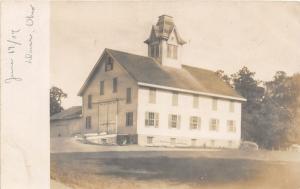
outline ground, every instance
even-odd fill
[[[282,188],[289,189],[300,189],[300,153],[260,151],[245,152],[236,150],[226,150],[210,151],[199,149],[150,148],[135,146],[102,146],[79,144],[69,140],[60,139],[59,142],[52,140],[51,169],[51,178],[57,182],[63,183],[69,187],[76,189],[114,189],[160,188],[184,189],[197,188],[201,188],[206,189],[210,188],[225,189],[249,188],[276,189]],[[52,185],[52,189],[62,189],[59,187]],[[67,152],[62,151],[68,145]],[[57,143],[61,145],[52,146]]]

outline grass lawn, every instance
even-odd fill
[[[300,189],[300,161],[259,160],[243,158],[237,158],[229,152],[224,156],[224,152],[176,151],[142,151],[128,152],[124,151],[122,152],[85,152],[63,153],[51,154],[51,178],[74,188],[75,189],[112,189],[163,188],[181,189],[198,188],[209,189],[207,188],[233,189],[237,188],[246,189],[250,188],[273,189],[283,188],[286,189]]]

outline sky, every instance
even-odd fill
[[[73,2],[51,2],[50,41],[50,74],[51,86],[57,86],[69,95],[63,102],[63,107],[66,108],[77,105],[81,105],[81,98],[77,94],[92,68],[105,48],[109,48],[147,56],[147,47],[144,41],[149,37],[152,25],[155,25],[160,15],[165,14],[172,16],[176,26],[181,36],[188,43],[183,46],[183,64],[209,69],[214,71],[221,69],[230,74],[236,72],[245,65],[252,71],[256,72],[256,79],[263,80],[271,80],[276,71],[285,71],[289,76],[300,71],[300,2],[217,2],[191,1],[117,1],[109,2],[105,1]]]

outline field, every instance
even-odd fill
[[[275,189],[281,188],[288,189],[300,189],[300,153],[284,152],[273,152],[263,151],[243,152],[236,150],[206,151],[195,149],[168,149],[140,147],[104,147],[90,146],[92,150],[85,152],[57,152],[51,154],[51,178],[74,189],[110,189],[164,188],[180,189],[201,188],[233,189],[238,188],[246,189],[250,188]]]

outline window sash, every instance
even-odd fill
[[[159,125],[159,114],[155,112],[145,112],[145,126],[153,126],[158,127]]]
[[[201,119],[200,117],[195,116],[191,116],[190,119],[190,129],[200,129]]]
[[[217,109],[218,103],[217,99],[213,99],[212,102],[212,110],[216,111]]]
[[[178,52],[178,47],[176,45],[168,44],[167,47],[167,57],[170,58],[177,59],[178,55],[177,56]]]
[[[127,88],[126,91],[126,102],[127,104],[131,103],[132,99],[132,98],[131,94],[132,96],[131,89],[132,88]]]
[[[107,62],[105,64],[105,72],[109,71],[113,69],[113,61],[111,57],[108,57]]]
[[[194,95],[193,98],[193,106],[194,108],[198,108],[199,106],[199,96]]]
[[[229,104],[229,110],[230,112],[234,112],[235,110],[235,106],[233,105],[235,105],[233,101],[230,101]]]
[[[90,129],[91,127],[91,118],[92,117],[88,116],[86,118],[86,129]]]
[[[236,125],[234,120],[228,120],[227,123],[227,127],[229,132],[236,132]]]
[[[177,46],[173,45],[173,58],[176,59],[177,59]]]
[[[104,81],[100,81],[100,95],[104,95]]]
[[[210,130],[213,131],[218,131],[219,124],[219,120],[217,119],[211,119],[210,126]]]
[[[118,80],[119,79],[115,78],[113,80],[113,91],[114,93],[117,92],[117,86]]]
[[[127,112],[126,115],[126,126],[133,126],[133,112]]]
[[[168,44],[167,47],[167,57],[171,58],[171,45]]]
[[[92,107],[92,95],[88,95],[88,109],[91,109]]]
[[[153,142],[153,137],[147,137],[147,144],[152,144]]]
[[[149,89],[149,103],[156,103],[156,89]]]
[[[178,93],[175,93],[175,91],[172,95],[172,104],[173,106],[177,106],[178,104]]]
[[[180,128],[181,116],[176,114],[169,114],[169,121],[168,125],[169,123],[169,128],[175,128],[179,129]]]

